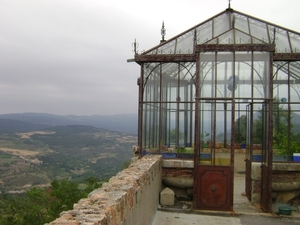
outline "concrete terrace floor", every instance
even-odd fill
[[[273,206],[273,213],[264,213],[258,204],[254,205],[250,203],[245,195],[245,174],[235,174],[234,181],[234,212],[206,211],[190,210],[192,202],[179,202],[176,200],[175,206],[169,207],[165,207],[159,206],[154,218],[152,225],[193,225],[197,224],[214,225],[224,224],[241,225],[263,225],[300,224],[300,210],[295,208],[291,215],[284,216],[277,214],[279,205],[275,204]]]

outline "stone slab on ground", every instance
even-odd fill
[[[167,187],[168,188],[166,188],[160,192],[160,204],[164,206],[173,206],[175,201],[175,194],[173,190]]]

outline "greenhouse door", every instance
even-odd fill
[[[247,149],[245,163],[246,161],[246,194],[249,201],[251,201],[252,197],[251,195],[252,191],[251,189],[253,185],[252,184],[251,174],[253,160],[256,163],[261,163],[261,189],[260,204],[262,209],[266,212],[271,212],[271,194],[272,160],[272,154],[271,149],[272,139],[270,140],[272,130],[270,126],[270,117],[271,113],[269,112],[270,106],[269,102],[262,103],[256,102],[258,103],[253,102],[247,106]],[[260,114],[261,112],[261,117],[256,118],[256,124],[260,124],[261,134],[260,132],[262,142],[261,143],[261,151],[256,149],[256,153],[254,156],[254,145],[253,143],[255,139],[254,136],[258,136],[257,135],[254,130],[255,123],[254,122],[254,115]],[[259,112],[252,109],[256,106],[259,110]]]
[[[262,154],[261,177],[261,208],[266,212],[271,212],[272,210],[272,200],[271,196],[272,190],[272,129],[270,125],[270,119],[272,119],[270,115],[272,115],[272,107],[269,101],[267,101],[263,104],[262,109],[262,135],[263,133],[262,141],[263,139],[262,146]]]
[[[198,137],[196,142],[197,153],[195,157],[195,173],[194,180],[195,186],[194,195],[194,204],[196,209],[224,211],[232,211],[233,207],[233,163],[234,159],[233,155],[234,147],[232,144],[233,132],[228,132],[228,130],[232,130],[233,126],[232,121],[234,121],[234,101],[230,100],[206,99],[202,99],[198,101],[198,115],[196,119],[197,128],[196,133]],[[218,134],[221,130],[225,134],[222,138],[222,143]],[[209,136],[205,130],[210,130]],[[210,141],[205,141],[205,137],[210,139]]]

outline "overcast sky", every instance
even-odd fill
[[[161,39],[160,32],[162,21],[166,24],[166,40],[207,19],[225,10],[228,6],[227,0],[116,0],[0,0],[0,114],[30,112],[49,113],[61,115],[73,114],[78,115],[105,115],[129,113],[137,113],[138,88],[136,81],[140,71],[139,65],[135,63],[127,63],[127,59],[133,58],[132,45],[135,38],[139,44],[139,51],[147,50],[157,45]],[[231,0],[231,8],[236,10],[296,31],[300,32],[300,0]]]

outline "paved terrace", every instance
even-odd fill
[[[61,213],[60,217],[47,225],[152,225],[172,225],[213,224],[253,224],[257,225],[262,224],[270,224],[274,225],[285,224],[300,224],[300,216],[299,211],[293,211],[291,216],[285,216],[274,214],[269,214],[263,213],[258,205],[253,205],[249,202],[244,194],[245,186],[245,179],[243,174],[235,174],[234,181],[234,212],[228,212],[198,211],[192,209],[192,202],[182,201],[175,201],[175,205],[171,207],[164,207],[159,205],[159,196],[162,186],[162,160],[161,156],[153,155],[149,155],[138,160],[112,178],[100,188],[95,190],[89,194],[88,198],[82,199],[74,205],[74,209]],[[278,205],[274,205],[274,211],[276,213]]]

